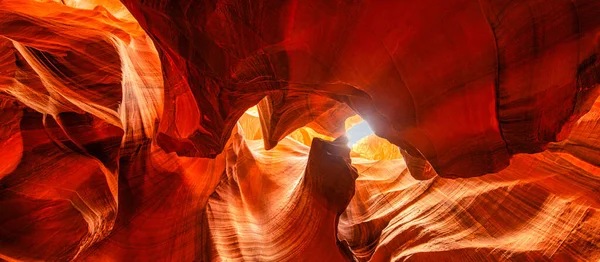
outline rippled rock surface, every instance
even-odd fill
[[[599,261],[600,253],[600,0],[331,1],[327,0],[286,1],[104,0],[0,0],[0,260],[20,261]],[[357,137],[351,130],[364,120],[373,131]]]

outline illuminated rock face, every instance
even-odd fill
[[[185,0],[137,1],[93,0],[65,1],[0,0],[0,259],[10,261],[353,261],[544,261],[600,261],[600,64],[600,2],[595,0],[455,1],[201,1]],[[365,119],[376,134],[359,139],[350,131],[350,147],[344,133]]]

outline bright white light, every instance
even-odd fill
[[[348,146],[351,147],[363,138],[370,135],[374,133],[366,121],[362,121],[362,122],[358,124],[353,126],[348,130],[347,130],[346,134],[348,138]]]

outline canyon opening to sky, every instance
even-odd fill
[[[395,0],[0,0],[0,261],[475,261],[600,261],[600,0]]]

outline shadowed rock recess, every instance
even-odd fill
[[[0,0],[0,261],[578,261],[600,261],[600,0],[421,0],[417,1],[329,0]],[[346,132],[359,124],[363,131]]]

